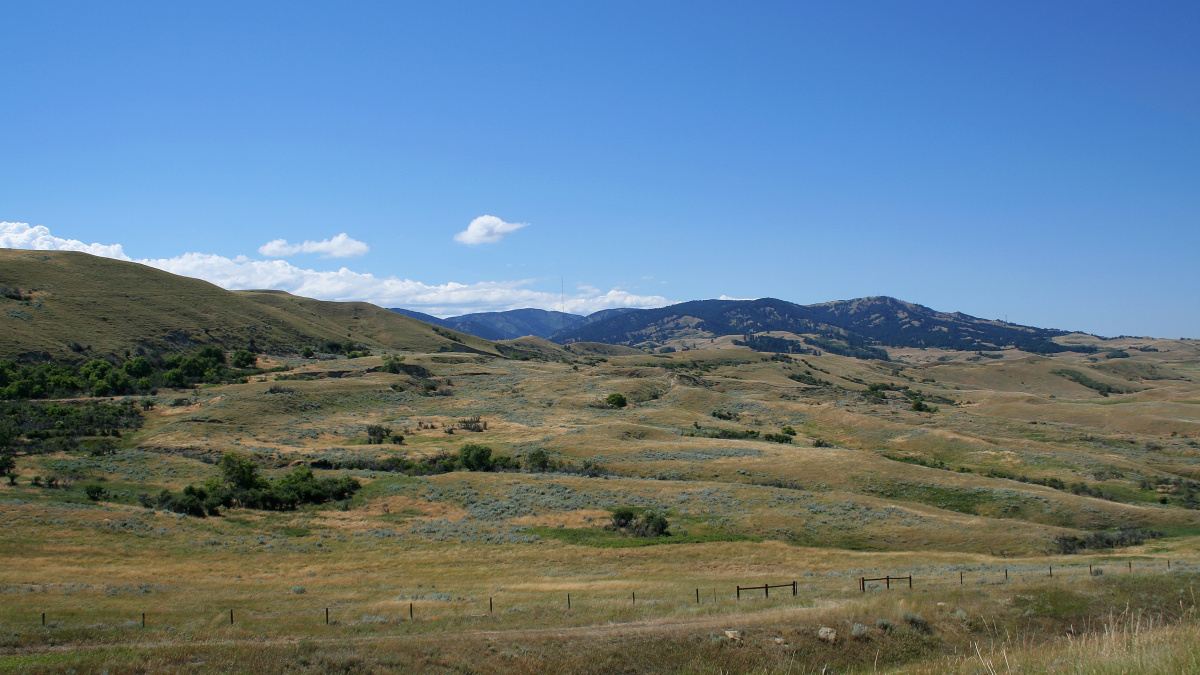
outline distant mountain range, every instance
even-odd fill
[[[1091,349],[1059,344],[1053,340],[1070,332],[1038,328],[979,318],[960,313],[947,313],[884,296],[809,305],[801,305],[773,298],[750,300],[705,300],[686,302],[662,308],[606,310],[585,316],[531,309],[476,314],[440,319],[397,308],[401,313],[449,328],[493,340],[515,337],[519,334],[536,335],[559,343],[594,342],[655,349],[670,341],[711,339],[722,336],[737,336],[735,342],[760,351],[801,353],[823,351],[862,358],[888,359],[885,347],[932,347],[969,351],[994,351],[1011,347],[1040,354]],[[782,336],[763,333],[789,333]]]
[[[495,312],[474,313],[442,319],[417,311],[400,308],[389,308],[395,312],[436,325],[490,340],[506,340],[530,335],[547,339],[555,334],[571,328],[582,326],[635,310],[624,308],[602,310],[586,316],[532,308]]]

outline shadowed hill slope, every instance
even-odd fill
[[[3,329],[0,333],[0,358],[23,358],[76,360],[109,354],[119,354],[139,346],[173,352],[208,343],[228,348],[252,347],[266,352],[295,352],[318,341],[354,341],[368,347],[424,351],[478,351],[496,354],[495,345],[485,340],[436,327],[366,303],[341,303],[312,300],[277,291],[228,291],[208,282],[180,276],[135,263],[119,261],[77,252],[53,252],[0,249],[0,285],[9,289],[0,299]]]

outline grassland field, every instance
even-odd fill
[[[397,352],[430,378],[383,372],[385,354],[353,359],[261,358],[260,365],[291,369],[236,383],[157,393],[139,431],[122,435],[116,455],[69,453],[17,457],[16,484],[0,484],[0,670],[8,672],[854,672],[1200,672],[1194,585],[1200,578],[1200,513],[1188,499],[1188,481],[1200,481],[1200,343],[1123,337],[1102,343],[1130,357],[1002,352],[998,358],[935,350],[893,350],[891,363],[828,355],[778,358],[725,344],[662,355],[513,341],[531,361],[486,354]],[[141,506],[138,496],[203,482],[226,451],[252,457],[270,477],[307,464],[320,476],[355,476],[364,486],[349,500],[280,511],[234,508],[200,519]],[[522,461],[542,449],[559,465],[553,471],[461,471],[424,476],[335,467],[399,454],[409,458],[454,454],[469,442]],[[660,511],[670,520],[670,535],[646,540],[605,529],[615,507]],[[1058,540],[1126,528],[1161,533],[1133,546],[1062,552]],[[387,425],[404,444],[368,445],[367,425]],[[68,490],[33,486],[33,476],[66,478]],[[798,590],[742,591],[735,588],[794,582]],[[631,404],[619,409],[602,404],[609,393],[622,393]],[[487,430],[466,432],[457,421],[478,416]],[[88,499],[81,486],[103,485],[103,499]],[[793,427],[790,444],[762,439]],[[937,412],[913,411],[914,391]],[[821,626],[838,631],[833,644],[817,637]],[[1101,395],[1097,382],[1131,393]],[[904,583],[858,580],[912,576]]]

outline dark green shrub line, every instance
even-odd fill
[[[218,383],[243,380],[250,376],[283,370],[287,368],[253,369],[258,357],[248,350],[236,350],[228,357],[219,347],[208,345],[190,354],[173,354],[165,357],[152,353],[131,357],[119,363],[103,359],[94,359],[81,365],[46,363],[21,366],[12,361],[0,361],[0,399],[10,400],[67,397],[85,393],[96,397],[156,392],[159,387],[185,388],[200,383]]]
[[[83,449],[96,456],[115,453],[116,444],[111,438],[120,438],[122,430],[135,430],[141,427],[143,420],[135,402],[130,400],[121,404],[94,402],[64,403],[21,401],[0,402],[0,454],[45,454]]]
[[[291,473],[277,480],[269,481],[259,473],[259,468],[252,460],[233,453],[226,453],[218,464],[222,476],[212,477],[199,486],[187,485],[178,496],[165,489],[155,497],[145,494],[139,495],[139,502],[148,508],[160,508],[183,514],[199,517],[218,515],[221,507],[237,507],[266,510],[292,510],[303,504],[316,504],[347,499],[361,487],[358,481],[352,477],[316,478],[311,468],[306,466],[295,467]]]
[[[1122,388],[1098,381],[1079,371],[1067,369],[1052,370],[1052,374],[1058,375],[1086,387],[1094,390],[1106,397],[1114,393],[1119,394],[1132,393],[1136,390]]]
[[[1083,549],[1109,549],[1141,545],[1148,539],[1161,538],[1165,533],[1156,530],[1148,529],[1126,528],[1113,533],[1102,532],[1090,533],[1082,537],[1070,535],[1061,535],[1055,538],[1054,543],[1056,550],[1063,554],[1074,554]]]

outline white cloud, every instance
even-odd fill
[[[229,258],[213,254],[191,252],[169,258],[133,260],[172,273],[205,280],[227,289],[276,289],[306,297],[336,301],[365,301],[384,307],[405,307],[440,316],[531,307],[554,310],[562,307],[559,293],[539,291],[527,288],[534,280],[490,281],[467,284],[458,283],[430,284],[394,276],[380,277],[343,268],[336,271],[321,271],[299,268],[284,260],[257,260],[242,256]],[[0,223],[0,247],[43,250],[77,250],[122,260],[131,260],[119,245],[90,244],[53,237],[45,227],[31,227],[22,223]],[[662,296],[641,296],[614,289],[605,293],[587,286],[582,292],[565,297],[566,312],[585,314],[613,307],[655,307],[669,304]]]
[[[273,257],[285,257],[299,253],[320,253],[322,258],[343,258],[358,257],[366,254],[369,250],[369,246],[365,243],[351,238],[345,233],[341,233],[332,238],[320,241],[307,241],[297,244],[290,244],[284,239],[277,239],[269,242],[258,248],[258,252],[263,255]]]
[[[484,215],[472,220],[466,230],[455,235],[455,240],[465,244],[474,245],[482,243],[496,243],[505,235],[518,229],[526,227],[529,223],[509,223],[490,215]]]
[[[55,250],[80,251],[103,257],[113,258],[126,261],[131,260],[124,252],[121,244],[105,245],[96,243],[88,244],[78,240],[61,238],[51,235],[49,229],[44,226],[36,226],[32,227],[25,223],[0,222],[0,248],[7,248],[31,250]]]
[[[733,297],[723,294],[717,300],[737,300],[741,301],[758,299],[756,298],[741,298]]]

